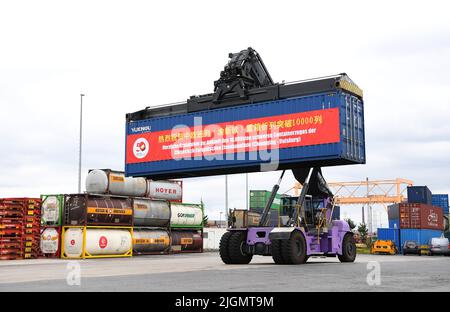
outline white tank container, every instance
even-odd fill
[[[138,198],[133,200],[134,227],[135,226],[164,227],[167,227],[170,221],[170,202],[163,200],[158,200]]]
[[[125,254],[132,246],[132,239],[131,234],[128,230],[118,229],[88,229],[86,231],[86,242],[85,249],[86,253],[93,256],[100,255],[116,255]],[[81,257],[83,249],[83,228],[70,228],[65,233],[64,243],[65,253],[68,257]]]
[[[203,214],[202,210],[199,206],[195,205],[181,204],[175,203],[171,203],[171,226],[181,226],[185,225],[192,226],[201,226],[203,221]]]
[[[60,218],[60,206],[61,208],[63,204],[64,203],[60,202],[64,200],[63,196],[51,195],[45,198],[41,205],[41,217],[43,222],[47,224],[59,224]]]
[[[47,254],[55,254],[58,252],[59,246],[59,232],[54,228],[47,228],[41,233],[40,248],[42,253]]]
[[[147,192],[147,182],[145,178],[139,178],[125,177],[125,173],[116,171],[95,169],[95,170],[90,171],[86,179],[86,192],[93,194],[108,194],[126,196],[145,197]]]
[[[67,257],[73,257],[77,258],[82,256],[83,248],[83,229],[81,228],[70,228],[65,231],[63,245],[64,243],[64,252]]]
[[[147,197],[155,199],[162,199],[172,201],[178,201],[182,200],[182,188],[180,184],[176,182],[170,181],[157,181],[147,180]]]

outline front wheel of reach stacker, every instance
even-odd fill
[[[283,259],[282,248],[282,240],[278,239],[274,240],[272,240],[272,257],[275,263],[278,264],[286,264],[285,260]]]
[[[289,240],[281,240],[281,254],[285,264],[304,264],[307,260],[307,255],[306,242],[304,237],[302,233],[298,231],[293,231]]]
[[[220,241],[219,249],[219,253],[222,260],[225,264],[231,264],[231,258],[229,254],[229,244],[230,238],[233,233],[234,232],[225,232]]]
[[[342,246],[342,255],[338,255],[340,262],[354,262],[356,257],[356,245],[355,240],[352,233],[346,233],[343,239]]]
[[[245,252],[245,248],[247,233],[245,232],[235,231],[237,232],[233,232],[229,238],[228,249],[228,254],[230,258],[230,264],[249,264],[252,259],[252,255]]]

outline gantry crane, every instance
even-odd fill
[[[337,205],[362,205],[362,222],[365,223],[364,211],[364,207],[367,207],[369,230],[371,232],[372,217],[371,209],[372,205],[379,204],[383,205],[386,211],[388,204],[400,203],[405,201],[407,187],[413,185],[413,181],[407,179],[399,178],[391,180],[369,180],[367,177],[365,181],[341,182],[329,182],[328,185],[333,192],[335,197],[334,200]],[[287,193],[293,190],[295,196],[298,196],[302,188],[301,184],[297,182]]]
[[[403,202],[406,198],[405,193],[408,186],[413,186],[413,181],[401,178],[397,178],[393,180],[371,180],[347,182],[328,182],[328,185],[333,192],[336,198],[335,199],[336,204],[345,204],[349,205],[354,204],[361,204],[365,205],[378,204],[384,205]],[[286,193],[292,190],[294,191],[294,195],[298,196],[302,187],[301,184],[297,182],[294,187],[287,191]]]

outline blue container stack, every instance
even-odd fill
[[[436,237],[440,237],[442,233],[443,232],[438,230],[420,229],[401,229],[400,232],[400,242],[402,247],[404,243],[409,240],[417,242],[420,245],[429,245],[431,238]]]
[[[402,252],[402,247],[405,241],[411,240],[420,245],[428,245],[431,238],[436,237],[440,237],[443,232],[438,230],[422,229],[400,228],[400,220],[399,205],[395,204],[388,207],[389,228],[378,228],[377,235],[379,240],[389,240],[394,242],[399,252]],[[407,188],[408,203],[421,203],[440,207],[443,209],[444,215],[448,215],[448,194],[437,194],[433,195],[427,186],[412,186]]]
[[[408,186],[407,189],[408,203],[421,203],[425,204],[432,205],[432,194],[428,187],[426,186]]]
[[[399,246],[401,246],[400,241],[400,232],[398,229],[390,228],[378,228],[377,233],[379,241],[380,240],[389,240],[394,242],[398,249],[399,249]]]
[[[445,216],[448,216],[449,214],[449,195],[447,194],[432,194],[432,205],[434,206],[441,207]]]

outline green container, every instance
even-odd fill
[[[42,204],[41,205],[41,224],[44,226],[60,226],[62,223],[62,216],[64,208],[64,195],[41,195]]]
[[[269,201],[271,193],[270,191],[260,190],[251,190],[250,193],[250,209],[261,209],[265,208],[266,203]],[[281,206],[281,196],[280,194],[276,194],[276,195],[273,202],[271,206],[271,209],[279,210]]]
[[[181,203],[171,202],[171,211],[170,228],[190,228],[203,229],[204,205],[202,204]]]

